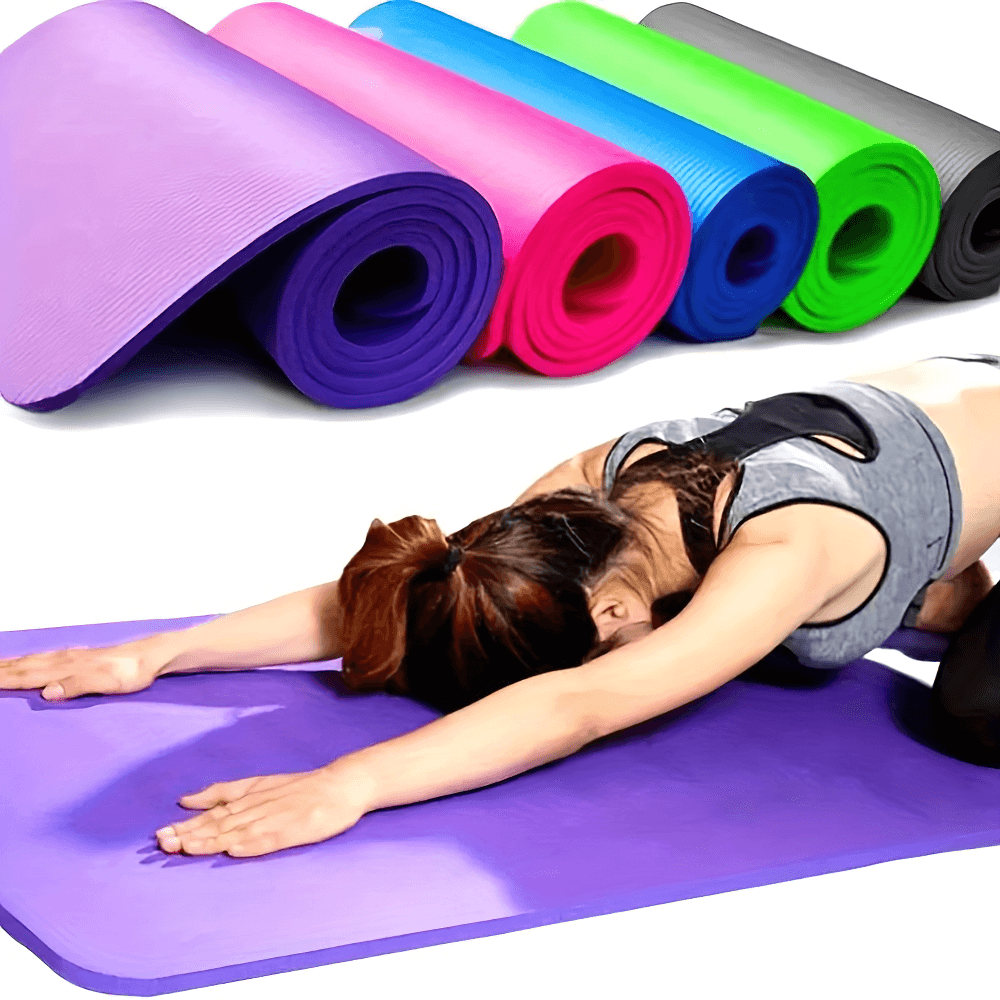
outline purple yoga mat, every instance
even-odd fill
[[[90,989],[129,995],[159,994],[830,872],[894,859],[1000,843],[1000,773],[948,758],[927,744],[927,687],[865,659],[838,671],[811,671],[775,659],[690,706],[589,747],[577,755],[486,789],[369,815],[337,839],[256,859],[167,856],[154,845],[153,829],[189,814],[174,804],[176,797],[216,780],[314,767],[358,747],[412,729],[433,717],[433,711],[397,696],[349,693],[333,672],[255,672],[167,677],[140,694],[48,704],[35,692],[0,692],[0,795],[6,820],[0,827],[0,925],[66,979]],[[190,623],[186,621],[129,623],[1,634],[0,656],[72,644],[99,645]]]
[[[33,410],[55,410],[123,366],[130,357],[211,288],[229,280],[243,319],[296,386],[316,401],[340,407],[374,406],[406,399],[432,384],[456,364],[484,327],[499,285],[502,258],[498,222],[484,199],[471,187],[367,124],[170,15],[145,3],[106,0],[66,11],[31,31],[0,54],[0,392],[11,403]]]

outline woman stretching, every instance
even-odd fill
[[[161,675],[343,657],[343,681],[354,689],[384,689],[426,701],[447,713],[413,732],[344,756],[315,771],[219,783],[179,801],[200,814],[155,832],[163,851],[250,856],[329,838],[353,826],[367,812],[484,786],[573,753],[590,741],[649,719],[704,695],[743,672],[782,643],[806,665],[835,668],[871,651],[902,623],[955,634],[934,686],[939,720],[956,754],[978,763],[1000,765],[1000,588],[993,589],[979,558],[1000,535],[1000,359],[979,355],[973,359],[932,359],[901,369],[782,395],[702,418],[654,423],[570,459],[536,482],[511,505],[445,537],[433,521],[413,516],[388,525],[376,520],[339,580],[187,629],[113,647],[36,654],[0,663],[0,688],[39,688],[48,700],[138,691]]]

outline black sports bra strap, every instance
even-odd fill
[[[795,438],[823,435],[835,438],[855,448],[863,457],[859,461],[870,462],[877,457],[879,450],[878,441],[870,425],[848,405],[832,397],[816,393],[796,392],[778,395],[749,403],[731,423],[689,443],[693,446],[702,447],[722,457],[740,461],[765,447]],[[828,445],[841,455],[845,452]]]

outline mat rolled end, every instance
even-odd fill
[[[509,265],[490,325],[500,332],[504,343],[523,363],[540,374],[565,377],[591,373],[624,356],[652,331],[672,302],[683,277],[691,246],[691,221],[684,194],[668,173],[652,164],[640,161],[616,164],[597,171],[567,191],[546,211]]]
[[[996,293],[1000,287],[1000,149],[975,166],[958,185],[942,206],[940,231],[933,250],[918,277],[916,290],[941,300],[952,301],[979,299]]]
[[[37,411],[58,409],[122,367],[139,349],[212,289],[229,280],[245,319],[297,387],[325,405],[367,406],[402,400],[429,386],[458,361],[484,327],[502,275],[501,237],[495,214],[478,192],[395,140],[222,43],[150,4],[108,0],[75,8],[44,22],[0,54],[0,186],[5,202],[0,218],[0,390],[10,403]]]
[[[776,163],[738,182],[715,206],[695,233],[688,270],[679,292],[658,331],[675,339],[704,343],[736,340],[750,336],[782,303],[799,280],[811,252],[817,229],[819,212],[816,188],[803,172],[789,165]]]
[[[923,267],[935,241],[940,215],[940,186],[929,160],[915,147],[886,135],[885,142],[875,143],[839,160],[816,183],[821,205],[820,223],[813,251],[800,280],[782,307],[790,317],[806,328],[819,332],[837,332],[861,326],[885,312],[908,290]]]

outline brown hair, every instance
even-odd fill
[[[590,613],[587,590],[609,570],[628,545],[648,550],[655,542],[644,523],[641,484],[658,483],[669,486],[677,496],[686,551],[700,577],[718,552],[712,532],[713,505],[719,483],[739,465],[692,446],[671,445],[634,463],[619,476],[608,497],[594,491],[568,489],[541,496],[483,517],[446,538],[435,521],[413,516],[389,524],[373,521],[362,549],[348,562],[338,586],[342,611],[343,680],[357,690],[386,689],[411,696],[447,712],[459,708],[505,686],[538,673],[573,667],[622,643],[618,634],[599,644],[597,628]],[[658,596],[650,608],[654,628],[677,614],[691,598],[693,591]]]
[[[739,474],[740,466],[737,461],[719,456],[699,446],[696,438],[694,442],[681,444],[667,442],[665,447],[638,460],[619,474],[609,492],[609,498],[627,511],[633,519],[642,523],[642,499],[638,487],[651,483],[666,485],[672,489],[676,496],[686,552],[699,577],[703,576],[719,551],[713,529],[715,497],[719,486],[729,473]],[[734,485],[733,496],[739,486]]]
[[[632,538],[629,518],[615,505],[593,491],[563,490],[491,513],[446,538],[435,521],[413,516],[388,524],[375,520],[360,551],[348,562],[339,584],[343,621],[343,680],[354,689],[384,688],[416,697],[446,712],[468,704],[502,687],[535,674],[580,665],[595,642],[598,632],[589,611],[586,587],[606,571],[611,560]]]
[[[664,447],[640,459],[619,473],[609,492],[609,498],[631,518],[639,547],[650,553],[657,543],[654,531],[645,517],[645,504],[656,501],[639,488],[652,483],[668,486],[676,497],[685,552],[700,581],[719,552],[714,533],[714,504],[719,485],[731,473],[738,477],[741,467],[737,461],[719,456],[703,447],[699,439],[685,443],[664,442]],[[691,602],[698,583],[694,586],[658,596],[651,603],[649,628],[656,629],[676,616]],[[635,637],[633,627],[626,627],[594,645],[587,655],[587,660],[595,659],[630,642]],[[733,496],[738,488],[738,481],[734,483]]]

